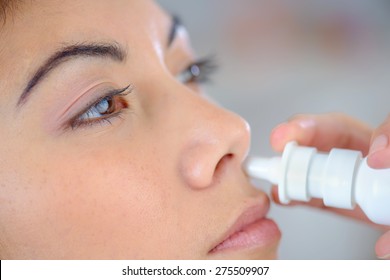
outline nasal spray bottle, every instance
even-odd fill
[[[352,209],[358,204],[370,220],[377,224],[390,225],[390,169],[374,170],[367,165],[367,159],[362,157],[362,152],[342,149],[334,149],[327,153],[319,153],[316,148],[299,146],[294,142],[290,142],[285,148],[282,157],[264,158],[249,158],[245,165],[246,173],[253,178],[264,179],[278,186],[279,200],[286,205],[291,200],[308,201],[312,198],[321,198],[326,206],[347,209]]]

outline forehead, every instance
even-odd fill
[[[143,32],[147,30],[146,35],[160,32],[162,28],[168,19],[164,12],[150,0],[80,0],[76,1],[72,0],[36,0],[32,1],[21,1],[24,3],[18,9],[12,19],[1,31],[10,31],[5,33],[8,40],[14,34],[20,41],[29,42],[43,41],[48,42],[58,40],[65,40],[67,36],[72,38],[79,36],[83,39],[87,36],[122,36],[124,31],[138,35],[145,35]]]
[[[114,20],[113,15],[126,16],[126,18],[138,21],[148,15],[154,17],[162,14],[162,12],[152,0],[33,0],[29,1],[25,0],[14,0],[16,4],[14,9],[10,9],[10,13],[14,15],[12,23],[17,25],[22,24],[27,22],[31,28],[36,28],[42,26],[49,27],[47,23],[56,24],[52,27],[57,27],[62,23],[69,23],[77,19],[78,22],[82,22],[82,18],[87,20],[92,19],[99,20],[93,23],[96,24],[103,22],[108,25]]]
[[[38,60],[48,55],[65,44],[72,43],[79,43],[96,40],[103,41],[113,40],[135,49],[139,44],[144,48],[146,43],[151,46],[158,43],[165,44],[167,34],[170,27],[170,17],[164,12],[151,0],[40,0],[26,1],[22,0],[12,17],[0,31],[0,66],[0,75],[3,81],[7,75],[14,77],[21,74],[31,67]]]

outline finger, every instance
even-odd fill
[[[379,258],[384,259],[390,259],[390,231],[381,236],[380,238],[377,242],[375,248],[376,253]]]
[[[386,121],[380,126],[375,130],[372,136],[371,145],[368,158],[368,165],[373,168],[390,168],[390,147],[389,143],[390,135],[390,117],[388,117]]]
[[[313,115],[298,115],[292,118],[287,122],[280,125],[273,130],[271,134],[271,146],[277,151],[281,152],[286,144],[291,141],[297,141],[300,145],[317,147],[320,151],[328,151],[332,148],[342,148],[358,150],[362,151],[365,156],[367,154],[372,133],[372,129],[367,125],[348,116],[338,113],[329,113],[331,114]]]

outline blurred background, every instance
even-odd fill
[[[297,113],[345,112],[374,126],[379,125],[390,112],[390,54],[390,1],[383,0],[198,0],[157,0],[169,12],[179,15],[189,31],[195,51],[199,56],[216,55],[220,70],[206,87],[207,93],[221,105],[243,116],[252,126],[252,154],[268,156],[274,155],[269,145],[269,135],[273,127]],[[272,205],[270,216],[279,224],[283,234],[279,255],[280,259],[375,259],[374,246],[380,232],[364,224],[311,209],[303,208],[289,208]],[[255,184],[269,192],[269,185],[259,181]]]

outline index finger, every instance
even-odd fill
[[[287,122],[280,125],[272,131],[270,140],[273,148],[277,151],[281,152],[286,144],[291,141],[297,141],[300,145],[307,146],[312,146],[317,148],[322,151],[328,151],[333,148],[338,148],[358,150],[367,155],[369,147],[372,131],[371,127],[366,124],[341,113],[331,113],[319,115],[298,115],[292,118]]]

